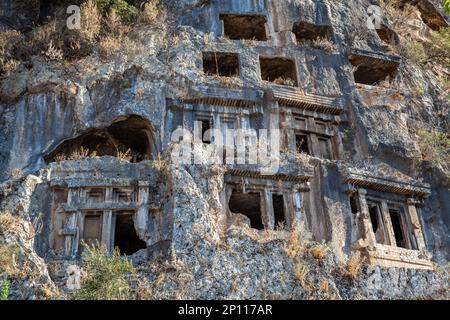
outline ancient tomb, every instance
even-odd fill
[[[94,129],[84,133],[75,138],[64,141],[52,151],[43,157],[47,163],[57,160],[68,159],[74,158],[78,154],[86,153],[86,155],[95,156],[118,156],[120,153],[127,154],[132,162],[138,162],[147,159],[151,159],[155,153],[154,136],[154,130],[149,122],[138,116],[131,116],[125,119],[114,122],[108,127],[101,129]]]
[[[344,182],[348,185],[349,205],[351,211],[352,231],[352,249],[362,251],[367,258],[369,263],[389,267],[408,267],[428,269],[433,268],[425,244],[425,240],[422,229],[422,222],[420,218],[420,210],[424,198],[430,196],[430,190],[428,185],[418,183],[406,178],[394,177],[383,174],[378,175],[374,172],[346,169],[342,174]]]
[[[248,225],[251,228],[258,230],[275,230],[281,228],[291,228],[294,221],[301,221],[304,219],[302,211],[303,209],[303,193],[310,191],[308,182],[311,177],[312,173],[308,170],[288,175],[265,176],[254,171],[242,169],[230,169],[225,178],[226,187],[224,191],[224,196],[225,200],[224,207],[228,207],[228,215],[230,222],[240,221],[240,224]]]
[[[223,36],[224,36],[232,40],[241,40],[243,39],[261,41],[265,41],[268,39],[267,36],[266,26],[267,20],[266,16],[262,15],[223,14],[220,14],[220,19],[222,23],[223,27]]]
[[[56,253],[68,257],[77,256],[81,251],[83,243],[90,246],[104,245],[109,251],[116,247],[122,254],[129,255],[147,247],[145,235],[148,227],[148,221],[152,219],[150,212],[150,205],[154,200],[151,196],[151,185],[156,185],[152,180],[154,176],[148,167],[138,167],[134,164],[120,162],[116,159],[107,157],[81,161],[77,164],[66,162],[52,164],[51,179],[52,198],[51,209],[51,229],[49,241],[50,248]]]
[[[328,25],[317,25],[302,21],[294,23],[292,31],[295,35],[298,42],[317,41],[323,39],[329,40],[331,41],[333,37],[332,27]]]
[[[429,0],[403,0],[400,2],[404,5],[405,4],[410,4],[416,6],[420,13],[421,18],[424,23],[431,29],[435,31],[448,26],[448,23],[445,17],[435,5]]]
[[[240,69],[239,56],[237,53],[209,52],[203,52],[203,70],[206,75],[213,75],[227,77],[239,77],[240,73]]]
[[[298,86],[297,74],[297,70],[295,61],[291,59],[282,57],[263,57],[261,56],[259,60],[260,64],[261,80],[266,81],[281,85],[292,86]]]
[[[372,85],[378,85],[380,82],[389,81],[395,78],[399,64],[400,64],[401,58],[395,56],[363,50],[357,49],[352,49],[350,56],[350,61],[354,68],[354,74],[355,82],[359,84]]]

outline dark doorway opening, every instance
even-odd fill
[[[276,194],[272,194],[272,201],[274,214],[274,218],[275,228],[285,226],[286,222],[284,208],[284,199],[283,195]]]
[[[225,36],[232,40],[239,40],[244,39],[260,41],[266,41],[267,39],[266,27],[267,19],[265,16],[255,15],[241,15],[225,14],[221,14],[219,18],[223,21],[224,31],[224,36]]]
[[[203,63],[204,73],[208,75],[213,75],[227,77],[239,77],[239,58],[238,54],[232,53],[210,52],[203,52]]]
[[[137,236],[135,228],[132,213],[128,214],[117,214],[116,217],[115,229],[114,246],[118,248],[121,254],[126,255],[131,255],[142,249],[146,249],[146,243]]]
[[[403,225],[402,221],[401,214],[398,210],[390,209],[389,211],[393,229],[397,247],[408,248],[407,243],[404,235]]]
[[[376,234],[378,230],[379,225],[378,216],[378,206],[374,204],[369,204],[369,210],[370,218],[372,226],[373,232]]]
[[[303,153],[310,154],[307,137],[306,135],[296,135],[296,149],[298,153]]]
[[[260,57],[261,77],[263,81],[273,82],[273,83],[281,85],[294,86],[298,86],[297,77],[296,66],[294,61],[290,59],[284,58],[274,58]]]
[[[352,214],[357,214],[359,210],[358,211],[358,207],[355,197],[351,196],[350,197],[350,205]]]
[[[243,192],[233,191],[229,203],[229,208],[231,212],[243,214],[249,218],[251,223],[251,228],[262,230],[264,229],[264,225],[262,220],[261,209],[261,196],[259,192],[241,193]]]
[[[202,142],[205,144],[211,144],[211,121],[207,119],[203,119],[205,120],[201,120],[201,126]]]

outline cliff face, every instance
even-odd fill
[[[385,2],[357,0],[343,2],[286,0],[282,1],[165,1],[161,2],[152,23],[121,24],[109,17],[89,45],[87,31],[75,47],[67,30],[54,43],[59,49],[45,44],[46,52],[33,52],[19,43],[0,43],[4,55],[0,85],[0,213],[6,218],[0,222],[0,244],[17,245],[36,268],[19,275],[10,276],[12,298],[45,298],[58,288],[65,293],[65,269],[69,263],[79,264],[80,242],[98,241],[110,250],[114,247],[131,256],[142,279],[155,298],[275,298],[279,299],[302,298],[330,299],[436,297],[447,294],[448,272],[444,270],[450,253],[448,230],[450,219],[448,58],[439,54],[448,44],[448,21],[434,1]],[[226,137],[226,129],[256,131],[249,139],[257,138],[261,141],[244,149],[244,156],[257,148],[260,161],[262,136],[267,129],[272,150],[280,148],[266,163],[223,163],[225,157],[234,158],[235,151],[223,155],[220,135]],[[11,20],[17,8],[14,1],[2,10],[2,39],[11,39],[12,27],[20,29],[36,46],[42,44],[41,30],[50,23],[43,18],[43,11],[60,14],[52,5],[28,7],[34,30],[28,31],[25,22]],[[382,12],[373,30],[368,23],[374,5]],[[190,144],[188,132],[204,136]],[[189,155],[190,161],[179,161],[180,149]],[[226,141],[226,145],[243,143],[238,136]],[[360,271],[355,273],[353,264],[359,265],[359,257],[365,261]],[[182,128],[186,129],[182,142],[175,135]],[[263,172],[275,162],[275,172]],[[82,7],[82,18],[87,18],[86,7]],[[10,218],[20,227],[11,228]],[[13,59],[15,68],[6,68]],[[206,131],[213,129],[214,140]]]

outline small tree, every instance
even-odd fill
[[[84,250],[82,255],[83,261],[83,270],[86,274],[81,282],[81,288],[75,294],[75,299],[88,300],[125,300],[131,298],[131,289],[126,277],[127,274],[133,274],[137,271],[126,258],[121,258],[119,250],[116,249],[110,254],[105,246],[98,247],[93,247],[83,244]]]

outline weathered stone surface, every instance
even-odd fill
[[[8,230],[0,226],[0,240],[19,244],[39,275],[38,280],[26,276],[13,279],[12,299],[47,299],[39,285],[66,293],[67,267],[79,264],[79,244],[88,233],[110,249],[114,246],[117,218],[128,214],[137,239],[148,248],[129,255],[155,298],[258,299],[380,299],[448,296],[448,271],[442,270],[449,258],[450,177],[443,167],[430,162],[416,162],[421,151],[414,133],[416,128],[450,129],[449,103],[442,98],[442,84],[431,68],[408,62],[404,57],[398,57],[374,30],[367,29],[367,7],[377,1],[359,0],[341,2],[284,0],[256,1],[228,1],[166,0],[175,21],[172,31],[151,28],[141,31],[149,37],[139,54],[123,54],[102,62],[96,52],[63,68],[40,57],[31,57],[29,69],[23,67],[0,79],[0,215],[11,214],[19,219],[20,229]],[[208,126],[238,129],[280,129],[281,151],[277,173],[261,174],[261,164],[221,164],[208,145],[194,140],[192,154],[197,164],[178,164],[170,157],[181,148],[170,139],[176,128],[194,130],[196,121]],[[72,155],[53,154],[65,143],[78,138],[93,152],[106,147],[102,140],[111,126],[132,116],[148,122],[144,162],[133,163],[110,154],[70,160]],[[220,14],[264,16],[267,41],[231,40],[224,36]],[[202,52],[227,52],[239,56],[239,77],[230,78],[204,73]],[[258,194],[263,231],[252,227],[251,213],[231,211],[229,203],[233,192]],[[295,67],[279,79],[263,79],[260,57],[287,60]],[[292,32],[297,25],[315,26],[329,31],[327,43],[304,42]],[[353,278],[346,273],[346,264],[354,252],[361,252],[369,265]],[[403,239],[396,239],[390,215],[394,209],[403,210]],[[434,24],[445,23],[434,1],[420,7]],[[294,258],[287,253],[293,231],[306,247]],[[276,213],[274,196],[282,197],[283,225],[277,228]],[[325,257],[316,259],[312,248],[326,242]],[[138,143],[126,128],[116,136]],[[359,67],[374,71],[368,79],[357,72]],[[89,133],[97,133],[98,141],[82,141]],[[382,18],[385,28],[395,28],[388,17]],[[39,17],[31,6],[27,15]],[[373,207],[379,209],[376,227]],[[112,139],[114,149],[119,151],[116,137]],[[296,230],[297,224],[305,225],[305,230]],[[386,225],[380,240],[380,225]],[[89,226],[84,218],[94,217]],[[293,73],[296,79],[285,79]]]

